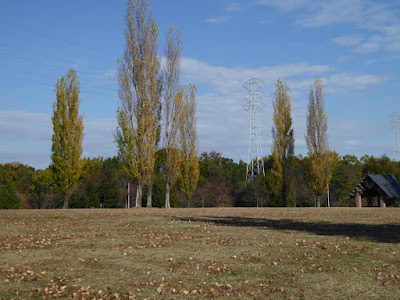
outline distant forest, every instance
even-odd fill
[[[242,161],[236,162],[216,152],[201,153],[199,160],[200,172],[198,184],[191,198],[187,201],[181,191],[179,184],[171,190],[171,207],[266,207],[281,206],[281,200],[280,195],[275,194],[273,184],[268,175],[272,168],[273,160],[271,156],[264,157],[264,163],[266,176],[259,176],[250,182],[246,182],[246,163]],[[69,208],[100,208],[100,201],[104,202],[105,208],[126,208],[128,177],[124,172],[118,157],[106,158],[83,158],[84,166],[77,185],[71,196]],[[63,198],[53,190],[51,168],[36,170],[32,167],[16,162],[0,164],[0,208],[32,208],[36,209],[53,208],[61,208],[63,204]],[[346,155],[340,158],[333,171],[332,178],[329,188],[330,202],[331,206],[355,206],[355,201],[350,197],[350,193],[366,174],[391,174],[400,179],[400,163],[392,160],[386,156],[377,157],[365,155],[359,159],[353,155]],[[287,206],[296,207],[315,207],[316,198],[307,181],[306,172],[307,157],[299,155],[294,158],[295,164],[291,193],[288,197]],[[165,151],[160,149],[157,153],[155,178],[153,188],[153,207],[165,207],[165,188],[163,158]],[[136,193],[136,182],[130,182],[131,207],[133,206]],[[327,206],[327,194],[321,198],[321,206]],[[144,187],[144,198],[148,192]]]

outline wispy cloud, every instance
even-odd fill
[[[284,1],[278,0],[257,0],[255,3],[259,5],[264,5],[276,7],[282,10],[286,11],[290,11],[299,9],[304,7],[310,4],[310,0],[288,0]]]
[[[263,80],[267,89],[271,91],[274,87],[278,78],[282,78],[290,83],[294,91],[307,89],[313,82],[315,75],[319,75],[325,79],[330,92],[334,93],[354,89],[362,90],[372,85],[378,85],[385,81],[384,77],[372,74],[365,74],[342,72],[335,72],[335,69],[330,65],[312,65],[303,63],[269,66],[264,66],[257,68],[252,68],[236,67],[230,68],[222,66],[215,66],[190,58],[183,58],[182,65],[183,78],[187,81],[207,84],[213,87],[219,93],[226,95],[239,92],[243,90],[243,83],[253,76]]]
[[[231,3],[225,7],[225,11],[230,12],[238,12],[242,10],[242,5],[240,3],[234,2],[232,3]]]
[[[339,36],[333,39],[332,41],[338,45],[348,47],[353,47],[359,45],[360,45],[363,40],[363,39],[361,36],[357,35],[345,35],[343,36]]]
[[[362,74],[347,72],[342,72],[338,73],[332,74],[330,76],[322,78],[326,87],[326,92],[331,93],[350,93],[355,90],[363,90],[368,88],[372,86],[376,86],[381,84],[386,81],[386,78],[382,76],[370,74]]]
[[[205,20],[206,23],[217,24],[218,24],[224,23],[230,20],[231,18],[231,16],[223,16],[219,17],[209,18]]]
[[[353,52],[360,53],[368,53],[375,52],[382,49],[389,51],[400,52],[400,19],[398,15],[398,8],[394,7],[394,3],[386,1],[352,0],[319,1],[303,0],[292,0],[288,1],[268,0],[258,0],[256,3],[260,5],[267,5],[275,7],[285,12],[293,12],[297,13],[295,23],[306,28],[314,28],[327,26],[335,24],[350,24],[354,25],[359,29],[366,30],[369,35],[365,40],[356,35],[350,35],[338,37],[333,40],[337,44],[347,47],[355,47]]]
[[[117,71],[114,69],[110,70],[109,70],[105,72],[102,74],[104,78],[109,79],[115,79],[117,74]]]
[[[272,105],[272,99],[277,79],[280,78],[288,82],[291,88],[293,97],[292,112],[296,138],[296,153],[307,153],[304,139],[308,89],[312,85],[316,75],[320,75],[324,83],[326,94],[349,94],[367,89],[372,86],[376,86],[384,82],[385,78],[372,74],[366,74],[339,72],[329,65],[312,65],[303,63],[269,66],[264,66],[257,68],[233,67],[217,66],[190,58],[184,57],[182,61],[182,79],[187,82],[195,82],[207,88],[207,92],[198,94],[198,131],[201,151],[209,151],[216,150],[231,158],[247,160],[249,114],[243,110],[244,101],[243,96],[244,92],[243,83],[253,76],[263,80],[266,94],[264,99],[265,105],[260,115],[263,126],[261,131],[263,154],[269,154],[271,149]],[[337,138],[342,144],[336,146],[335,151],[347,151],[348,147],[343,145],[342,140],[354,140],[355,137],[346,133],[350,128],[346,128],[334,133],[344,139]]]
[[[47,114],[35,113],[30,113],[22,111],[0,111],[0,162],[3,163],[11,161],[19,161],[35,167],[45,168],[49,163],[50,159],[51,137],[52,133],[51,116]]]
[[[45,168],[50,164],[51,140],[53,132],[51,121],[51,116],[48,114],[24,112],[25,111],[0,111],[0,163],[15,161],[19,161],[30,165],[36,168]],[[116,121],[113,119],[104,119],[84,120],[84,129],[83,156],[92,157],[100,156],[109,157],[116,155],[117,151],[112,137],[116,127]]]

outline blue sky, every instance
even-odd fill
[[[398,1],[363,1],[257,0],[241,1],[219,0],[155,0],[150,3],[160,30],[160,56],[163,52],[164,35],[170,22],[181,28],[183,35],[182,84],[193,83],[198,87],[197,108],[197,121],[200,152],[215,150],[235,160],[247,160],[249,114],[243,110],[245,89],[243,83],[254,76],[264,81],[265,106],[260,115],[263,154],[271,153],[272,98],[276,82],[279,77],[291,86],[292,112],[296,141],[295,154],[307,154],[304,139],[309,87],[317,74],[322,78],[324,85],[330,148],[340,154],[371,155],[393,154],[393,134],[389,125],[391,113],[400,111],[400,5]],[[124,45],[123,28],[126,1],[0,1],[0,134],[0,163],[19,161],[42,169],[50,164],[52,126],[51,122],[52,106],[56,81],[72,67],[77,71],[81,84],[81,112],[84,116],[85,134],[83,155],[89,157],[109,157],[118,154],[112,137],[116,127],[117,91],[116,62],[122,55]]]

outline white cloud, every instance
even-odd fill
[[[338,151],[341,155],[348,154],[353,154],[360,157],[366,154],[379,156],[385,153],[389,155],[391,154],[391,143],[387,141],[390,139],[390,134],[387,134],[387,128],[386,131],[384,122],[378,122],[372,123],[361,118],[354,118],[354,120],[349,120],[339,116],[328,120],[330,146],[334,151]]]
[[[302,17],[298,20],[298,23],[305,27],[317,27],[324,26],[336,23],[341,23],[345,22],[348,23],[361,21],[361,17],[363,13],[363,9],[364,5],[362,0],[337,0],[335,1],[324,1],[312,3],[308,5],[307,13]]]
[[[117,73],[116,69],[111,69],[113,70],[109,70],[105,72],[102,74],[104,78],[109,79],[115,79],[117,74]]]
[[[325,86],[326,86],[326,91],[332,93],[342,93],[340,92],[348,93],[355,90],[361,90],[366,89],[369,87],[378,85],[384,82],[385,78],[381,76],[368,74],[361,74],[346,72],[339,73],[333,74],[325,78],[322,78]]]
[[[363,54],[368,53],[370,53],[378,51],[381,47],[382,37],[378,36],[379,35],[375,35],[371,37],[364,43],[363,43],[356,48],[355,47],[354,52]]]
[[[360,45],[354,49],[354,52],[359,53],[372,53],[377,51],[383,49],[390,51],[400,52],[400,23],[399,25],[387,26],[380,29],[380,33],[370,36],[366,42]]]
[[[235,3],[230,3],[229,5],[225,7],[225,11],[230,12],[238,12],[242,10],[242,5],[239,3],[233,2]]]
[[[107,157],[111,157],[117,155],[117,149],[114,140],[113,133],[114,135],[117,125],[116,119],[96,119],[94,120],[84,121],[84,133],[85,135],[83,143],[83,156],[94,157],[100,156]]]
[[[359,45],[363,40],[363,38],[357,35],[346,35],[342,36],[339,36],[333,39],[332,41],[337,44],[341,46],[349,47],[353,47]]]
[[[182,76],[184,80],[191,82],[203,83],[211,86],[220,94],[225,95],[240,94],[244,94],[243,83],[252,77],[256,77],[264,81],[264,86],[267,91],[273,90],[278,78],[288,81],[291,87],[293,92],[306,89],[313,83],[315,75],[321,76],[324,80],[325,85],[328,87],[330,92],[342,92],[346,90],[359,89],[364,89],[372,85],[376,85],[381,83],[386,79],[377,75],[340,72],[334,73],[334,68],[329,65],[312,65],[304,63],[270,66],[264,66],[252,69],[251,68],[237,67],[230,68],[222,66],[214,66],[201,61],[189,58],[182,58]]]
[[[312,65],[305,63],[289,64],[285,65],[267,66],[251,69],[252,68],[236,67],[230,68],[222,66],[216,66],[210,65],[204,62],[189,58],[182,58],[182,67],[183,79],[190,82],[204,83],[212,86],[221,94],[243,93],[243,83],[252,77],[256,77],[263,80],[267,89],[273,88],[278,78],[284,78],[286,79],[298,76],[311,75],[312,77],[316,74],[324,74],[328,72],[333,71],[333,67],[326,65]]]
[[[273,6],[285,11],[290,11],[299,9],[308,5],[309,5],[310,1],[311,0],[288,0],[284,1],[280,0],[256,0],[256,4],[260,5],[264,5]]]
[[[229,16],[223,16],[221,17],[209,18],[205,20],[206,23],[217,24],[225,23],[226,22],[230,20],[232,18]]]
[[[187,82],[195,82],[207,87],[207,91],[198,95],[198,133],[200,144],[200,151],[209,151],[216,150],[231,158],[247,160],[249,115],[243,108],[245,102],[243,98],[245,91],[242,84],[253,76],[264,81],[264,90],[266,94],[264,99],[266,104],[260,114],[262,145],[263,154],[269,154],[271,147],[272,107],[271,103],[276,82],[279,77],[288,82],[291,88],[293,100],[292,107],[292,113],[296,139],[296,153],[306,153],[306,147],[304,139],[308,89],[313,83],[316,74],[320,75],[324,83],[326,94],[341,93],[351,94],[356,90],[360,91],[383,83],[385,78],[376,75],[341,72],[336,72],[332,66],[326,65],[312,65],[304,63],[270,66],[255,68],[214,66],[185,56],[182,60],[182,79]],[[336,149],[347,149],[343,144],[343,139],[339,139],[341,144]],[[349,128],[339,130],[337,134],[346,134]],[[346,137],[346,140],[354,140],[355,136]]]
[[[362,140],[356,139],[347,139],[349,140],[344,140],[344,144],[346,145],[353,146],[358,146],[356,147],[364,145],[364,142]]]
[[[282,1],[274,0],[258,0],[256,3],[260,5],[267,5],[276,7],[283,11],[293,11],[297,12],[296,23],[304,27],[313,28],[326,26],[334,24],[341,24],[345,23],[354,25],[358,29],[365,30],[369,33],[370,37],[363,42],[357,35],[349,35],[335,38],[333,41],[338,44],[347,47],[355,47],[354,52],[362,54],[375,52],[382,49],[389,51],[400,52],[400,19],[398,15],[398,8],[395,3],[364,0],[345,0],[323,1],[299,0]]]
[[[0,111],[0,162],[5,163],[11,161],[16,161],[36,167],[45,168],[48,164],[50,159],[51,137],[52,131],[51,120],[51,116],[47,114],[35,113],[29,113],[21,111]]]
[[[18,161],[32,166],[36,168],[46,168],[50,163],[52,130],[51,116],[48,114],[24,112],[25,111],[0,111],[0,163],[4,163],[12,161]],[[116,120],[110,119],[84,120],[84,127],[83,156],[92,157],[101,156],[108,157],[116,155],[117,151],[113,139],[113,133],[116,127]]]

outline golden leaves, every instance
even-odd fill
[[[52,168],[54,176],[54,185],[57,190],[65,196],[64,208],[68,208],[68,200],[70,192],[75,186],[79,178],[82,167],[80,159],[82,152],[83,128],[83,117],[79,115],[79,108],[80,102],[79,95],[80,91],[79,82],[75,71],[70,70],[62,78],[57,81],[56,88],[56,100],[53,104],[53,113],[52,120],[53,124],[52,151],[51,157],[52,161]]]
[[[154,20],[147,1],[139,1],[135,2],[129,1],[125,19],[126,23],[126,47],[123,59],[119,62],[118,73],[120,102],[118,112],[118,128],[115,138],[124,167],[133,179],[151,185],[154,168],[156,144],[158,139],[158,126],[159,119],[158,112],[160,105],[159,101],[161,90],[161,85],[157,78],[159,72],[160,62],[157,55],[158,39],[158,28]]]

